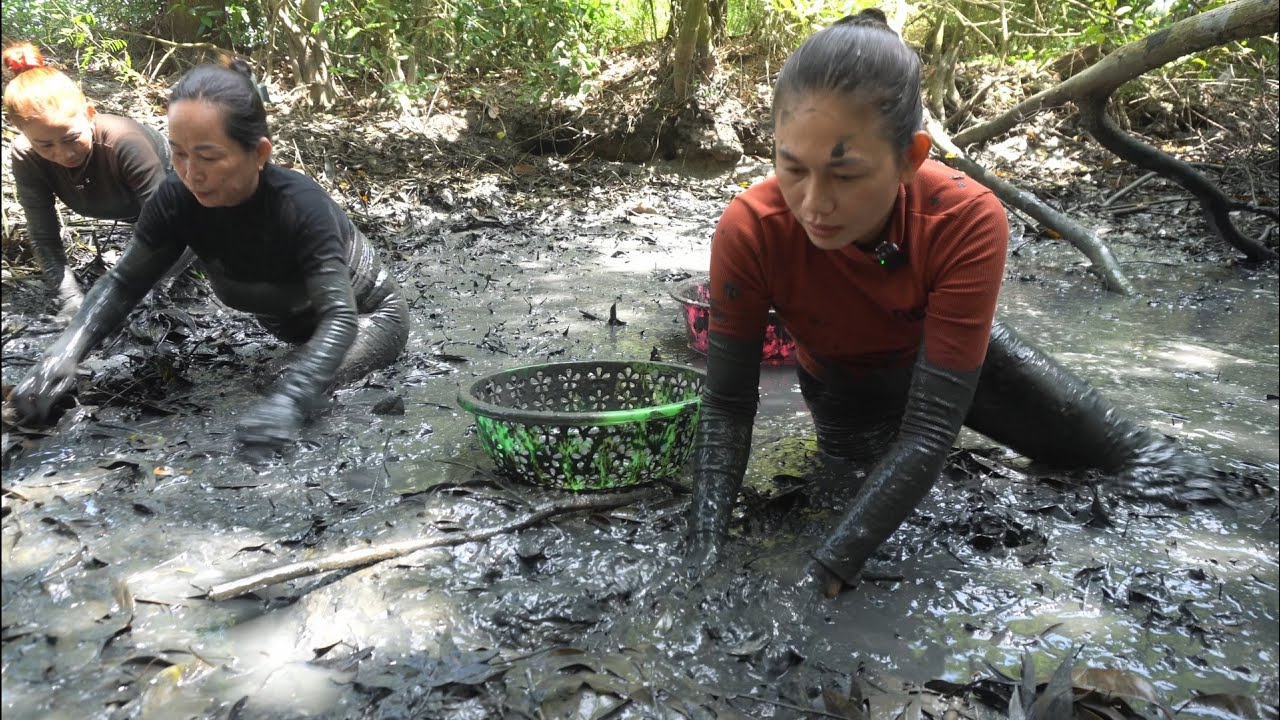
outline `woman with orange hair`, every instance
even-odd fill
[[[3,103],[6,118],[21,134],[11,146],[11,159],[18,200],[25,211],[29,240],[45,281],[58,295],[60,317],[71,318],[83,301],[83,293],[67,261],[55,199],[77,213],[91,218],[133,221],[169,169],[169,147],[159,132],[128,118],[98,112],[74,81],[61,71],[46,66],[39,51],[28,43],[3,50],[4,65],[17,74],[4,90]]]

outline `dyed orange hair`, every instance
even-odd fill
[[[31,120],[41,118],[63,119],[81,111],[89,103],[79,86],[61,71],[45,66],[42,55],[36,47],[28,42],[6,48],[3,52],[4,65],[17,74],[5,89],[3,97],[4,109],[14,124],[20,126]]]

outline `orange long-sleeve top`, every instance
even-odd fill
[[[776,309],[796,342],[798,363],[817,378],[830,378],[832,371],[855,377],[869,369],[910,366],[923,341],[929,361],[952,370],[969,371],[981,366],[985,356],[1007,251],[1008,223],[1002,204],[986,187],[939,162],[927,159],[911,182],[900,186],[884,238],[897,244],[907,263],[892,270],[880,264],[873,252],[852,245],[834,251],[815,248],[787,206],[774,176],[744,191],[731,202],[718,223],[711,248],[710,331],[751,341],[763,337],[770,306]]]

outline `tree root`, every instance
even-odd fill
[[[1218,187],[1198,172],[1188,163],[1173,157],[1121,131],[1106,112],[1109,94],[1090,94],[1079,100],[1084,125],[1098,142],[1121,158],[1139,167],[1172,179],[1193,195],[1199,201],[1211,228],[1220,238],[1243,253],[1249,260],[1258,262],[1278,259],[1277,253],[1256,239],[1245,236],[1236,228],[1230,216],[1231,211],[1248,211],[1276,219],[1276,210],[1229,199]]]
[[[1146,37],[1126,44],[1087,69],[1052,87],[1032,95],[995,118],[965,129],[954,136],[955,145],[962,147],[993,139],[1047,107],[1095,93],[1109,94],[1125,82],[1186,55],[1233,41],[1276,32],[1277,0],[1237,0],[1228,4],[1179,21]]]

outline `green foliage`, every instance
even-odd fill
[[[199,34],[202,40],[226,48],[251,48],[262,47],[267,41],[265,15],[266,11],[262,4],[254,0],[241,0],[211,4],[190,0],[173,4],[172,11],[189,14],[199,21]]]
[[[30,40],[46,50],[69,49],[75,53],[77,63],[82,69],[95,68],[112,71],[121,82],[141,80],[140,74],[134,69],[127,42],[112,30],[145,22],[159,11],[155,2],[131,2],[127,0],[99,0],[92,2],[69,0],[29,0],[29,2],[10,2],[2,4],[5,41]]]
[[[612,22],[611,4],[604,0],[457,0],[452,13],[433,20],[431,35],[437,44],[435,57],[447,57],[448,70],[479,73],[523,68],[531,82],[550,86],[562,92],[575,93],[598,71],[602,51],[616,39],[617,25]]]
[[[349,83],[361,83],[394,99],[430,98],[445,75],[476,78],[492,74],[519,74],[531,95],[590,93],[607,58],[618,47],[665,39],[676,0],[322,0],[323,20],[310,30],[324,36],[331,54],[330,72]],[[1223,5],[1230,0],[1070,0],[1056,4],[1042,0],[925,0],[913,9],[905,36],[926,47],[941,22],[951,42],[962,42],[962,58],[997,57],[1045,62],[1072,50],[1097,45],[1109,50],[1193,14]],[[121,78],[138,77],[118,29],[161,34],[157,18],[187,15],[196,19],[198,39],[243,52],[282,44],[265,0],[25,0],[1,3],[5,40],[28,39],[50,49],[73,50],[80,65],[112,68]],[[773,58],[785,56],[814,30],[871,5],[893,15],[903,0],[727,0],[727,34],[748,41]],[[1224,63],[1252,55],[1253,64],[1276,63],[1277,44],[1269,38],[1215,49],[1178,63],[1178,70],[1216,76]]]
[[[1141,38],[1182,19],[1227,4],[1230,0],[1077,0],[1061,3],[1047,3],[1040,0],[955,0],[944,0],[921,8],[921,14],[945,23],[949,34],[962,39],[967,57],[1002,57],[1044,62],[1051,60],[1076,49],[1097,46],[1107,51]]]
[[[315,30],[326,34],[335,59],[331,71],[343,78],[375,82],[393,96],[416,98],[434,92],[435,80],[418,80],[417,73],[478,75],[519,70],[533,93],[546,89],[569,94],[580,92],[597,75],[603,55],[614,45],[658,26],[652,13],[628,18],[618,13],[618,7],[652,11],[654,4],[643,0],[347,0],[331,0],[325,4],[325,22]]]
[[[25,0],[21,2],[0,2],[0,20],[3,24],[3,34],[6,41],[28,40],[46,46],[54,45],[77,32],[73,27],[78,20],[91,19],[91,25],[112,28],[132,28],[143,27],[153,20],[160,11],[160,0]]]

